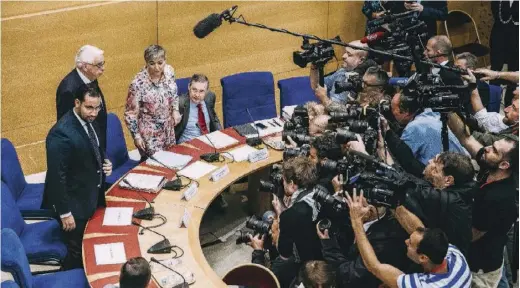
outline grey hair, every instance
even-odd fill
[[[144,52],[144,59],[147,64],[150,60],[151,61],[162,58],[165,59],[166,52],[161,46],[157,45],[151,45],[147,47]]]
[[[436,35],[438,36],[434,36],[430,39],[432,39],[436,42],[433,43],[433,48],[436,50],[440,50],[441,52],[442,53],[447,55],[445,56],[449,56],[452,52],[452,44],[448,37],[445,35]]]
[[[93,63],[95,58],[103,55],[104,51],[94,46],[90,45],[85,45],[80,48],[76,54],[75,58],[75,62],[77,67],[82,66],[81,62],[82,63],[87,63],[91,64]]]
[[[459,60],[466,60],[466,64],[467,68],[471,69],[475,69],[477,65],[478,60],[476,56],[471,53],[467,52],[464,52],[457,55],[456,54],[456,59]]]

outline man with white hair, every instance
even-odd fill
[[[60,83],[57,89],[56,98],[57,121],[65,114],[74,107],[74,100],[77,92],[82,91],[80,88],[85,85],[89,87],[97,90],[101,97],[101,104],[99,113],[95,121],[98,123],[100,131],[100,143],[103,150],[106,148],[106,132],[107,112],[105,99],[99,87],[97,79],[104,73],[104,51],[92,45],[83,45],[78,51],[75,58],[75,67]]]

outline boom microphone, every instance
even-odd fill
[[[360,42],[364,44],[375,42],[385,38],[390,33],[386,32],[383,32],[379,31],[381,32],[376,32],[368,35],[360,39]]]
[[[196,37],[200,39],[204,38],[212,32],[222,24],[222,19],[227,17],[239,7],[235,5],[231,8],[226,10],[219,14],[214,13],[197,23],[193,30]]]

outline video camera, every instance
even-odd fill
[[[303,51],[293,51],[293,62],[297,65],[302,68],[306,67],[308,63],[311,63],[318,66],[323,66],[330,60],[335,57],[334,49],[331,44],[319,41],[311,44],[308,39],[304,37],[303,43],[301,47]],[[336,37],[330,40],[341,41],[340,37],[336,36]]]
[[[303,106],[296,106],[293,112],[291,119],[285,122],[283,129],[284,133],[290,131],[294,133],[308,135],[309,121],[308,110]]]

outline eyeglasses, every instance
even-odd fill
[[[105,61],[101,61],[103,62],[100,62],[96,64],[84,62],[86,64],[88,64],[96,67],[100,69],[104,67],[105,63]]]

